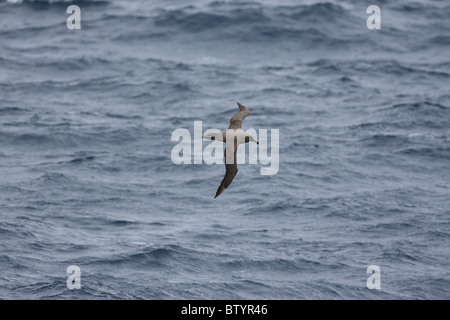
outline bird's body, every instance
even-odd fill
[[[249,142],[259,143],[250,135],[245,133],[242,128],[242,122],[250,113],[249,109],[237,101],[240,111],[231,118],[229,127],[226,131],[219,133],[213,133],[203,137],[205,139],[222,141],[226,143],[226,146],[224,152],[226,172],[224,177],[216,193],[215,198],[221,194],[230,185],[238,171],[236,157],[237,148],[241,144]]]
[[[251,136],[251,135],[247,134],[241,129],[227,129],[226,131],[219,133],[214,133],[204,137],[205,139],[214,140],[225,142],[227,141],[227,136],[235,138],[237,140],[238,144],[244,143],[250,141],[245,141],[246,139],[249,140]]]

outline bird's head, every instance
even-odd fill
[[[245,137],[245,142],[253,142],[257,144],[259,144],[259,142],[255,140],[252,136],[249,135]]]

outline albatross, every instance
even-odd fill
[[[216,193],[215,198],[222,194],[225,190],[232,182],[238,171],[236,157],[238,146],[243,143],[252,142],[259,144],[251,135],[245,133],[242,128],[242,122],[250,113],[249,109],[245,106],[238,102],[237,103],[240,111],[231,118],[229,127],[226,131],[219,133],[212,133],[205,136],[202,138],[209,140],[216,140],[225,142],[226,146],[224,150],[224,154],[226,171],[225,175]]]

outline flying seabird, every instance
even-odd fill
[[[231,183],[238,172],[236,156],[238,146],[243,143],[252,142],[259,144],[251,135],[245,133],[242,128],[242,122],[250,113],[249,109],[245,106],[238,102],[237,103],[240,111],[231,118],[229,127],[226,131],[219,133],[212,133],[205,136],[202,138],[209,140],[217,140],[225,142],[226,146],[224,150],[224,154],[226,171],[225,175],[218,189],[214,198],[218,197]],[[233,150],[233,153],[227,152],[227,150]],[[227,136],[232,139],[227,140]]]

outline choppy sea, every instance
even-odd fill
[[[0,1],[0,299],[450,299],[450,3],[446,1],[292,1],[143,1],[18,1]],[[279,169],[276,175],[260,175],[261,164],[241,164],[235,180],[219,198],[213,198],[226,170],[222,164],[173,164],[171,133],[181,127],[193,132],[194,121],[202,121],[204,128],[226,129],[233,114],[238,111],[236,100],[246,105],[252,113],[244,122],[244,129],[279,129]],[[66,8],[74,3],[81,9],[81,29],[68,30]],[[367,29],[367,6],[375,4],[381,8],[381,29]],[[68,289],[68,266],[79,266],[81,289]],[[380,289],[367,288],[368,266],[379,266]]]

